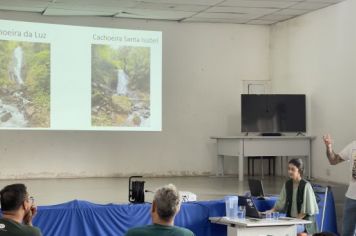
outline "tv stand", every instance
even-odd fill
[[[238,157],[238,171],[239,181],[243,181],[244,175],[244,158],[250,156],[277,156],[281,157],[281,176],[286,169],[283,165],[282,160],[289,156],[296,156],[305,157],[307,170],[306,173],[309,180],[312,176],[311,170],[312,168],[311,163],[311,152],[312,140],[316,138],[313,136],[261,136],[253,135],[249,136],[228,136],[210,137],[217,141],[217,169],[216,176],[224,176],[224,156]]]
[[[261,136],[282,136],[282,133],[262,133]]]

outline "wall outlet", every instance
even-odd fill
[[[330,176],[331,175],[331,171],[328,167],[326,170],[326,176]]]

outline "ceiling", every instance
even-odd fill
[[[48,16],[102,16],[122,18],[149,19],[178,21],[181,22],[202,22],[227,23],[268,25],[283,21],[341,2],[342,0],[0,0],[0,10],[35,12]]]

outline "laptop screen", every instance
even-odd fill
[[[260,214],[255,205],[253,201],[250,197],[240,196],[239,197],[239,205],[241,205],[246,207],[246,216],[248,217],[257,218],[261,218]]]
[[[264,192],[262,184],[262,181],[260,180],[253,179],[249,179],[248,182],[251,194],[251,196],[258,197],[264,197]]]

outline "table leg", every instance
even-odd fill
[[[239,168],[238,173],[239,177],[239,181],[242,182],[243,182],[244,176],[244,170],[243,166],[244,168],[243,159],[244,159],[243,155],[240,154],[239,157],[239,164],[238,162]]]
[[[264,165],[263,161],[263,159],[264,161],[263,156],[260,157],[261,165],[261,178],[264,179],[264,168],[263,163]]]
[[[244,160],[244,144],[242,139],[239,144],[239,152],[240,150],[239,157],[239,161],[238,165],[239,165],[238,169],[240,170],[238,170],[239,180],[241,182],[243,182],[244,176],[244,162],[243,164]]]
[[[308,156],[308,178],[311,179],[312,178],[311,173],[311,167],[312,169],[311,164],[311,158],[312,157]]]
[[[271,176],[271,159],[268,159],[268,175]]]
[[[310,180],[311,178],[311,170],[310,172],[311,168],[311,163],[310,156],[306,156],[305,155],[304,160],[307,164],[307,170],[306,175],[307,173],[307,179]]]
[[[280,175],[282,178],[284,174],[283,167],[283,156],[280,156],[280,169],[281,173],[280,171]]]
[[[216,175],[219,176],[224,176],[224,156],[222,155],[218,155],[217,158],[217,171]]]
[[[311,172],[312,168],[311,155],[311,139],[309,143],[309,147],[308,158],[307,156],[308,160],[308,178],[310,179],[312,178],[312,174]]]

